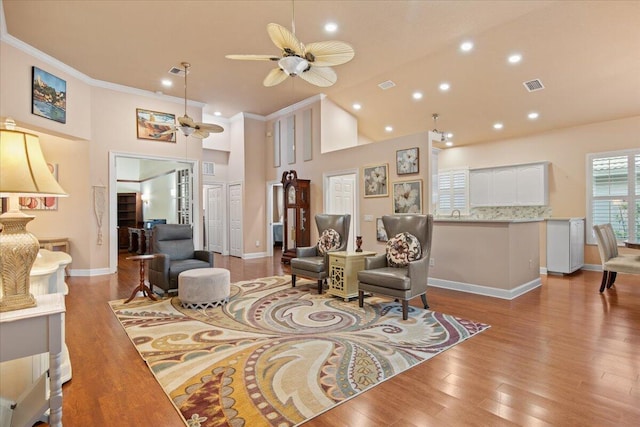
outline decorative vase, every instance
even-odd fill
[[[356,252],[362,252],[361,246],[362,244],[362,236],[356,236],[356,246],[357,244]]]

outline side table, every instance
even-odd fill
[[[142,292],[143,296],[146,296],[155,301],[156,299],[148,286],[145,281],[145,261],[154,258],[155,255],[151,254],[146,255],[140,255],[132,256],[125,258],[128,260],[135,260],[139,261],[140,269],[140,279],[139,284],[133,291],[130,297],[124,302],[125,304],[131,301],[135,297],[138,292]]]
[[[328,294],[341,297],[348,302],[350,298],[358,297],[358,286],[357,273],[364,269],[364,257],[373,256],[377,252],[368,251],[356,252],[338,251],[329,253]]]

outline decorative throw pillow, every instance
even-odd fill
[[[407,232],[402,232],[387,241],[386,250],[386,255],[389,266],[394,267],[405,267],[412,261],[419,259],[421,255],[421,246],[417,237]]]
[[[319,239],[317,245],[317,249],[320,255],[325,255],[328,251],[335,250],[339,248],[341,244],[341,239],[340,235],[336,230],[332,229],[324,230]]]

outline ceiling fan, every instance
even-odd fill
[[[349,62],[355,55],[353,48],[348,44],[340,41],[328,41],[311,43],[306,46],[295,37],[295,25],[292,21],[293,32],[278,24],[272,23],[267,25],[267,31],[272,41],[281,51],[280,56],[270,55],[226,55],[226,58],[242,60],[277,61],[278,67],[270,71],[263,82],[264,86],[274,86],[282,82],[288,77],[298,76],[309,83],[321,87],[327,87],[333,85],[337,80],[337,75],[331,67]]]
[[[172,128],[159,134],[162,135],[166,135],[181,131],[186,137],[191,135],[197,138],[202,139],[207,138],[212,133],[222,133],[224,130],[221,126],[214,124],[196,122],[187,115],[187,79],[188,71],[191,66],[188,62],[182,62],[181,64],[184,69],[184,94],[185,112],[184,116],[178,117],[179,125],[172,125]]]

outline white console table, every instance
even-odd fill
[[[49,368],[50,355],[45,352],[40,352],[23,358],[7,361],[3,358],[0,364],[0,394],[4,399],[15,402],[29,389],[42,382],[41,377]],[[41,249],[38,254],[30,273],[30,291],[36,297],[47,295],[59,295],[64,301],[64,295],[68,294],[68,287],[65,281],[65,269],[72,261],[70,255],[61,251],[52,251]],[[71,379],[72,371],[68,349],[65,343],[65,314],[61,313],[62,352],[58,369],[60,378],[63,383]],[[47,416],[43,416],[40,420],[45,420]],[[4,423],[0,423],[0,427],[5,427]]]
[[[62,356],[62,334],[63,314],[65,310],[64,295],[57,293],[35,296],[37,303],[36,307],[0,313],[0,363],[32,355],[49,352],[49,371],[42,374],[39,379],[20,395],[13,408],[0,407],[0,425],[11,427],[30,426],[42,419],[42,414],[49,410],[48,423],[53,427],[62,427],[62,382],[60,374],[60,363]]]

